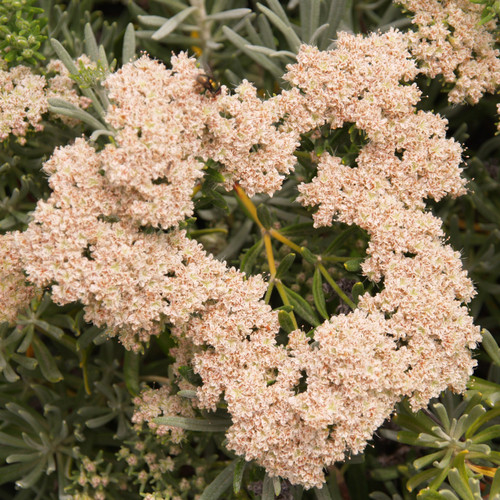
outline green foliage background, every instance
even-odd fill
[[[452,246],[462,251],[464,263],[478,290],[470,309],[478,324],[489,330],[477,355],[479,366],[466,394],[459,396],[445,393],[426,410],[413,415],[404,401],[364,454],[330,469],[326,488],[310,492],[267,477],[261,467],[238,460],[224,448],[224,433],[191,432],[180,449],[131,428],[132,400],[142,386],[160,384],[169,374],[171,339],[168,329],[139,356],[125,351],[116,340],[107,340],[105,332],[84,322],[80,305],[56,307],[47,293],[35,299],[14,325],[0,324],[0,498],[5,499],[107,498],[136,499],[149,492],[164,491],[162,498],[202,498],[278,498],[387,499],[433,498],[454,499],[500,498],[500,474],[496,473],[500,460],[500,351],[495,340],[500,334],[500,212],[499,157],[500,137],[496,135],[496,96],[486,95],[477,106],[448,106],[443,81],[418,81],[426,96],[420,106],[449,118],[449,133],[465,146],[470,193],[460,199],[443,201],[432,207],[443,220]],[[0,8],[0,51],[9,66],[25,63],[43,75],[45,63],[56,56],[67,62],[85,53],[99,64],[99,71],[89,74],[75,67],[73,75],[83,94],[91,97],[95,106],[86,113],[53,102],[52,109],[82,119],[81,125],[69,129],[60,121],[44,121],[44,131],[30,136],[23,147],[12,137],[0,144],[0,230],[24,230],[37,200],[48,196],[48,185],[39,168],[57,146],[98,128],[105,102],[100,82],[115,65],[122,65],[143,50],[168,64],[172,51],[186,50],[199,58],[201,68],[231,88],[246,78],[255,83],[264,96],[273,94],[285,83],[279,79],[302,43],[314,43],[322,49],[331,48],[337,29],[363,33],[394,26],[405,30],[411,22],[401,9],[387,0],[365,1],[268,0],[263,3],[241,0],[201,0],[101,1],[4,0]],[[298,183],[315,175],[307,153],[299,157],[295,173],[275,197],[257,196],[258,215],[268,228],[279,221],[282,233],[314,254],[326,257],[330,273],[353,300],[365,290],[358,266],[368,239],[362,231],[338,224],[327,234],[313,229],[309,213],[292,202]],[[186,224],[191,236],[202,242],[207,250],[250,273],[269,272],[258,231],[232,195],[222,190],[215,170],[209,170],[196,209],[196,218]],[[311,259],[296,257],[286,246],[274,242],[280,280],[285,284],[300,323],[314,326],[342,305],[322,278]],[[355,157],[364,140],[357,130],[347,127],[334,136],[324,131],[322,149],[335,149],[348,163]],[[174,469],[156,474],[149,465],[148,453],[156,453],[156,460],[173,460]],[[484,2],[484,20],[498,16],[497,2]],[[284,332],[291,328],[288,308],[279,313]],[[186,368],[185,377],[192,381],[194,374]],[[305,150],[310,146],[309,137],[303,137]],[[273,297],[272,306],[283,305]]]

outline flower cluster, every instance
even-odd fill
[[[34,297],[36,289],[26,282],[26,278],[23,272],[23,266],[18,254],[15,242],[15,233],[8,233],[0,237],[0,275],[2,279],[0,281],[0,302],[3,306],[0,310],[0,322],[14,322],[19,312],[26,307],[30,300]]]
[[[495,39],[492,34],[497,27],[494,19],[485,24],[480,24],[483,5],[466,0],[397,0],[406,8],[414,13],[412,21],[418,29],[408,34],[411,53],[421,63],[420,72],[432,78],[441,73],[447,83],[454,85],[448,96],[449,102],[458,103],[466,100],[476,104],[485,92],[493,93],[500,84],[500,62],[498,58],[499,52],[495,47]]]
[[[168,386],[164,385],[159,390],[147,389],[142,391],[141,396],[134,399],[135,411],[131,421],[136,425],[136,430],[140,431],[144,422],[148,422],[148,427],[158,436],[168,436],[169,441],[176,444],[180,443],[184,436],[183,430],[177,427],[155,424],[152,419],[161,416],[173,416],[194,417],[194,410],[188,401],[176,395],[172,395]]]
[[[75,88],[75,82],[69,77],[69,72],[60,60],[51,60],[46,69],[48,73],[54,73],[50,78],[34,74],[31,69],[25,66],[16,66],[7,71],[3,61],[0,60],[0,142],[5,140],[11,133],[18,138],[18,142],[22,144],[26,142],[25,136],[30,128],[37,132],[43,130],[42,117],[49,109],[48,98],[55,98],[63,99],[79,108],[86,109],[90,104],[90,99],[79,95]],[[57,114],[53,116],[62,120],[66,125],[73,126],[78,123],[78,120]],[[84,57],[79,59],[86,65],[90,65],[88,58]]]
[[[110,335],[118,335],[127,348],[136,350],[168,322],[178,342],[178,355],[190,361],[203,382],[197,393],[196,407],[214,410],[223,397],[233,422],[227,433],[228,447],[249,460],[255,460],[271,474],[308,487],[322,486],[324,466],[363,450],[376,428],[392,413],[395,403],[407,395],[416,409],[447,387],[462,391],[474,365],[470,352],[480,337],[464,305],[474,295],[471,284],[461,267],[458,254],[445,245],[439,220],[426,211],[424,199],[463,194],[465,185],[460,176],[461,146],[446,137],[446,121],[431,113],[415,112],[421,93],[411,81],[420,72],[408,50],[406,36],[393,30],[368,37],[339,34],[336,49],[326,53],[304,45],[285,77],[293,88],[262,103],[249,83],[243,83],[232,97],[224,87],[218,97],[201,92],[194,61],[183,55],[172,58],[172,71],[146,57],[125,66],[105,82],[113,102],[106,119],[116,131],[114,142],[98,152],[83,139],[58,150],[44,166],[53,194],[39,203],[27,231],[11,236],[21,264],[31,282],[40,287],[51,286],[54,300],[61,304],[79,300],[84,306],[87,321],[106,326]],[[274,193],[292,167],[300,135],[327,123],[333,129],[352,123],[368,137],[353,169],[327,153],[320,158],[316,178],[301,187],[299,201],[307,206],[320,206],[314,217],[317,226],[331,224],[332,218],[364,228],[372,237],[362,272],[373,281],[384,279],[384,290],[375,296],[365,295],[354,312],[333,317],[314,331],[314,342],[300,329],[290,333],[287,345],[277,344],[278,315],[261,299],[267,287],[261,276],[249,277],[209,255],[176,226],[193,212],[192,194],[207,159],[218,162],[228,182],[238,181],[251,192]],[[166,389],[147,390],[139,400],[134,420],[139,424],[169,413],[186,415],[184,405]]]
[[[0,141],[5,140],[11,133],[19,138],[19,142],[24,143],[27,130],[31,125],[37,132],[43,128],[40,123],[42,116],[48,109],[48,104],[44,89],[46,84],[45,77],[33,74],[29,68],[24,66],[17,66],[7,70],[0,59]]]

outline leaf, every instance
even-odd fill
[[[313,278],[312,292],[313,292],[314,301],[316,308],[321,315],[325,320],[329,320],[329,316],[326,307],[326,302],[322,284],[322,280],[321,273],[318,267],[316,267]]]
[[[364,256],[359,258],[354,258],[349,260],[344,263],[344,267],[347,271],[352,272],[357,272],[360,270],[360,266],[363,260],[364,260]]]
[[[482,345],[485,350],[495,365],[500,366],[500,349],[494,338],[488,330],[484,329],[483,328],[482,332]]]
[[[446,450],[440,450],[440,451],[426,455],[417,459],[413,461],[413,466],[417,469],[421,469],[429,465],[443,457],[446,453]]]
[[[462,476],[457,468],[454,468],[449,471],[448,478],[450,484],[462,500],[475,500],[473,493],[470,488],[468,481],[468,478],[465,478]]]
[[[259,220],[266,229],[272,228],[271,227],[273,223],[273,219],[269,210],[266,205],[262,203],[258,205],[257,210],[257,216]]]
[[[441,490],[441,493],[434,490],[427,488],[424,489],[419,491],[418,496],[419,500],[421,499],[430,500],[460,500],[449,490]],[[452,496],[448,496],[448,494],[451,495]]]
[[[100,427],[106,424],[115,418],[115,414],[110,412],[95,418],[90,419],[85,422],[85,424],[88,428],[92,429]]]
[[[232,423],[230,419],[222,418],[205,419],[199,418],[192,418],[172,416],[168,416],[166,417],[158,417],[152,420],[157,424],[170,426],[192,431],[215,432],[225,432]]]
[[[244,472],[246,465],[246,461],[244,458],[240,458],[236,461],[236,465],[234,470],[233,481],[233,491],[236,496],[240,491]]]
[[[500,468],[497,468],[497,469],[493,478],[493,479],[490,490],[489,497],[490,500],[500,500]]]
[[[190,384],[197,385],[201,385],[202,381],[202,380],[199,374],[195,373],[192,367],[187,366],[183,365],[178,368],[178,370],[181,376],[187,380]]]
[[[35,369],[38,364],[37,360],[36,359],[25,356],[16,353],[12,353],[11,359],[18,363],[20,365],[24,368],[31,370]]]
[[[0,432],[0,444],[3,446],[8,446],[18,448],[25,448],[29,449],[30,447],[21,439],[10,434],[4,433],[5,432]]]
[[[291,316],[288,312],[281,310],[278,313],[278,318],[280,325],[280,326],[287,334],[290,333],[296,329]]]
[[[414,475],[407,481],[406,485],[407,491],[411,492],[418,486],[423,483],[430,480],[438,475],[439,471],[433,468],[421,472]]]
[[[199,498],[199,500],[216,500],[220,498],[226,491],[231,485],[233,481],[233,476],[234,470],[236,466],[237,461],[234,461],[226,467],[205,489],[202,494]]]
[[[35,335],[32,340],[32,344],[35,356],[38,362],[42,374],[47,381],[54,383],[59,382],[64,378],[58,368],[55,360],[50,352],[43,342]]]
[[[136,44],[134,27],[132,23],[129,23],[125,31],[123,43],[122,54],[122,63],[125,64],[135,59],[136,51]]]
[[[487,428],[475,435],[469,439],[475,444],[482,443],[496,439],[500,437],[500,425],[494,425]]]
[[[294,253],[290,253],[284,257],[281,261],[277,269],[276,273],[276,277],[277,279],[281,279],[286,273],[290,268],[295,260],[296,255]]]
[[[251,274],[256,261],[263,247],[264,241],[261,239],[253,245],[244,255],[241,264],[241,270],[247,275]]]
[[[0,486],[6,483],[10,483],[14,481],[25,473],[32,469],[34,465],[33,463],[25,463],[21,464],[17,463],[12,465],[4,466],[0,466]]]
[[[275,492],[274,490],[272,478],[266,473],[263,483],[263,489],[261,497],[261,500],[273,500],[275,497]]]
[[[67,103],[63,107],[60,103],[61,99],[53,98],[48,99],[49,103],[49,111],[53,113],[58,114],[76,119],[81,121],[85,123],[94,129],[98,130],[107,128],[106,125],[101,122],[95,118],[89,113],[81,109],[74,105]]]
[[[61,60],[68,70],[70,74],[74,74],[74,75],[78,74],[78,69],[70,55],[59,41],[53,38],[50,40],[52,47],[60,60]]]
[[[192,6],[186,8],[175,15],[169,19],[153,34],[151,38],[156,41],[162,41],[180,25],[191,14],[198,9],[198,7]]]
[[[197,398],[197,392],[193,390],[179,390],[177,393],[178,396],[183,397],[189,399],[193,399]]]
[[[270,61],[268,58],[261,54],[257,53],[253,51],[247,47],[248,43],[247,40],[239,35],[233,30],[226,26],[222,26],[223,32],[227,39],[243,52],[264,68],[270,72],[273,77],[278,78],[282,76],[283,72],[281,68],[277,65]]]
[[[226,21],[232,19],[240,19],[253,11],[247,8],[237,8],[235,9],[231,9],[206,16],[204,20],[219,21]]]
[[[301,246],[301,254],[304,259],[309,263],[313,265],[315,265],[319,262],[317,256],[312,253],[308,248],[303,246],[302,248]]]
[[[16,481],[16,485],[24,489],[30,488],[32,486],[36,483],[46,468],[46,461],[38,459],[40,460],[30,463],[33,468],[29,473],[20,480]]]
[[[360,282],[356,282],[353,286],[352,291],[351,289],[351,294],[355,303],[358,304],[359,300],[359,299],[363,294],[364,296],[365,290],[364,285]]]
[[[283,285],[291,305],[294,307],[294,311],[310,324],[315,327],[320,325],[320,322],[310,304],[301,296],[284,285]]]
[[[136,396],[139,392],[140,389],[139,384],[139,369],[140,355],[131,351],[126,351],[124,358],[124,368],[123,368],[125,383],[127,388],[129,392],[132,396]]]
[[[325,483],[321,489],[317,487],[314,488],[314,492],[318,500],[332,500],[332,498],[329,490],[326,484]]]
[[[98,63],[99,61],[99,54],[97,42],[90,24],[86,22],[84,29],[84,37],[85,49],[88,55],[93,62]]]

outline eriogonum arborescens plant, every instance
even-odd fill
[[[456,253],[445,243],[440,221],[425,209],[425,199],[463,195],[465,182],[460,175],[461,147],[446,135],[446,121],[438,115],[415,110],[421,93],[413,81],[420,71],[408,49],[408,36],[393,30],[367,37],[339,34],[336,50],[325,52],[303,45],[285,77],[292,87],[277,96],[260,101],[252,84],[244,81],[231,95],[224,86],[218,96],[201,92],[195,61],[184,55],[172,58],[172,71],[145,56],[109,76],[105,84],[112,102],[106,118],[115,138],[99,151],[83,138],[57,150],[44,166],[53,194],[39,203],[27,230],[1,239],[6,252],[18,253],[17,280],[25,273],[29,282],[38,287],[51,287],[53,299],[60,304],[81,301],[88,321],[104,327],[134,351],[169,324],[190,362],[203,381],[193,405],[200,409],[214,410],[223,398],[233,422],[226,433],[228,448],[266,468],[267,472],[308,488],[324,484],[324,467],[363,450],[373,433],[392,412],[396,403],[406,396],[416,410],[447,388],[462,392],[475,364],[470,352],[481,338],[464,304],[475,294]],[[371,236],[363,271],[366,277],[385,286],[377,295],[364,294],[353,312],[332,317],[309,334],[298,328],[278,345],[279,316],[262,298],[268,286],[261,275],[249,277],[210,256],[178,226],[193,213],[193,192],[208,159],[218,162],[227,190],[236,182],[236,190],[253,215],[251,203],[243,192],[274,194],[293,167],[301,135],[322,126],[338,128],[351,123],[367,135],[354,169],[326,151],[318,160],[317,175],[311,182],[300,185],[300,204],[319,207],[314,216],[315,226],[329,226],[334,219],[363,228]],[[158,410],[149,410],[152,419],[173,402],[159,399]],[[134,418],[142,423],[144,408]]]

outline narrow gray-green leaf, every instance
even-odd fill
[[[49,99],[49,111],[56,114],[59,114],[80,120],[93,128],[97,130],[102,129],[107,129],[106,125],[101,122],[94,117],[89,113],[67,102],[64,107],[55,105],[52,104],[53,99]]]
[[[39,462],[31,462],[32,466],[34,465],[31,471],[27,474],[20,480],[16,481],[16,485],[24,489],[30,488],[32,486],[36,483],[46,468],[46,464],[44,460],[39,460]]]
[[[493,478],[493,481],[490,489],[489,496],[490,494],[489,499],[492,500],[500,500],[500,468],[497,468],[497,469]]]
[[[457,468],[454,468],[449,471],[448,476],[449,483],[458,494],[462,500],[475,500],[475,498],[466,479],[462,477],[462,476]]]
[[[291,49],[295,54],[298,53],[300,46],[302,42],[293,29],[289,23],[290,23],[287,18],[288,24],[286,23],[276,14],[273,11],[259,3],[258,2],[257,6],[268,18],[282,33],[286,39]]]
[[[329,25],[326,23],[318,27],[311,36],[308,42],[307,41],[308,45],[317,45],[317,41],[320,36],[328,29]]]
[[[235,496],[240,492],[244,471],[247,463],[244,458],[240,458],[236,461],[236,465],[234,470],[233,481],[233,489]]]
[[[269,22],[264,14],[260,14],[257,19],[257,24],[259,28],[259,34],[263,41],[265,46],[272,48],[276,47],[276,43]]]
[[[25,368],[29,370],[32,370],[36,368],[37,364],[38,364],[36,359],[25,356],[16,353],[12,353],[11,359],[15,361],[20,365]]]
[[[322,487],[321,489],[316,487],[314,488],[314,492],[316,496],[317,500],[332,500],[328,487],[325,483]]]
[[[290,333],[295,330],[295,326],[293,323],[291,315],[288,312],[281,310],[278,313],[278,317],[280,325],[280,326],[286,333]]]
[[[178,13],[169,19],[152,35],[152,39],[157,41],[161,41],[165,38],[179,26],[187,17],[197,10],[197,7],[191,6]]]
[[[232,424],[230,419],[215,418],[211,419],[191,418],[183,417],[169,416],[167,417],[159,417],[152,420],[157,424],[171,426],[193,431],[216,432],[224,432]]]
[[[344,264],[345,269],[350,272],[356,272],[360,270],[360,266],[364,259],[364,257],[360,257],[362,258],[354,258],[347,261]]]
[[[131,351],[126,351],[124,357],[124,368],[123,368],[125,383],[127,388],[129,392],[132,396],[136,396],[139,392],[140,389],[139,384],[139,371],[140,355]]]
[[[125,64],[135,59],[136,51],[136,44],[134,27],[132,23],[129,23],[125,31],[123,43],[122,54],[122,63]]]
[[[290,23],[289,18],[286,13],[281,4],[278,0],[267,0],[267,2],[269,6],[275,15],[276,15],[285,23]]]
[[[485,350],[493,362],[498,366],[500,366],[500,349],[494,338],[490,332],[486,329],[482,329],[482,345]]]
[[[197,392],[194,390],[181,390],[177,392],[177,394],[178,396],[183,397],[189,399],[195,399],[197,396]]]
[[[244,38],[239,35],[230,28],[226,26],[222,27],[223,32],[227,39],[251,58],[260,65],[267,70],[276,78],[280,78],[283,73],[282,69],[263,55],[251,50],[245,46],[248,45],[248,41]]]
[[[237,461],[234,461],[226,467],[205,489],[202,494],[199,498],[199,500],[218,500],[226,491],[231,485],[233,481],[233,476]]]
[[[263,483],[263,488],[262,493],[261,500],[273,500],[275,497],[275,492],[274,490],[272,478],[270,477],[266,474]]]
[[[290,268],[294,261],[296,256],[294,253],[290,253],[284,257],[279,264],[276,273],[276,278],[281,279],[286,273]]]
[[[58,382],[63,379],[63,375],[61,373],[58,368],[55,360],[50,352],[43,342],[35,335],[33,338],[32,343],[33,350],[43,376],[50,382],[54,383]]]
[[[330,7],[327,22],[329,26],[328,30],[324,32],[324,36],[321,37],[321,44],[319,48],[323,51],[333,39],[336,39],[336,35],[338,27],[346,12],[347,0],[330,0]]]
[[[70,73],[75,75],[78,74],[78,69],[70,55],[59,41],[55,39],[51,39],[51,44],[54,50],[59,58],[63,63],[66,67]]]
[[[158,28],[160,27],[168,21],[168,18],[162,17],[164,16],[148,15],[139,15],[138,18],[139,22],[148,27],[153,27]]]
[[[325,320],[329,320],[329,316],[326,307],[326,302],[322,284],[322,279],[320,270],[317,267],[314,272],[312,289],[314,301],[316,308],[321,315]]]
[[[269,57],[278,58],[283,57],[287,57],[295,60],[297,55],[292,52],[283,50],[279,51],[274,49],[262,46],[247,44],[246,47],[251,50],[261,53]]]
[[[360,296],[364,295],[365,291],[364,286],[361,282],[356,282],[353,287],[351,291],[352,297],[353,297],[353,301],[357,304]]]
[[[263,239],[261,239],[257,242],[244,254],[241,265],[241,269],[245,274],[249,275],[251,274],[256,261],[262,249],[264,244]]]
[[[91,429],[97,428],[102,426],[106,424],[115,418],[116,415],[113,413],[106,413],[105,415],[101,415],[101,416],[90,419],[85,422],[86,426]]]
[[[235,9],[231,9],[206,16],[205,20],[218,21],[224,21],[232,19],[239,19],[252,12],[251,9],[245,8],[239,8]]]
[[[97,141],[97,139],[101,136],[115,137],[115,133],[107,129],[101,129],[97,130],[94,130],[91,135],[89,139],[91,140],[89,141]]]
[[[310,304],[300,295],[288,288],[289,287],[284,286],[286,293],[291,305],[294,307],[294,311],[314,327],[319,326],[320,322]]]
[[[93,62],[97,63],[99,59],[99,55],[97,42],[91,26],[89,23],[86,23],[84,29],[84,37],[85,49],[87,54]]]
[[[2,432],[0,432],[0,445],[4,446],[8,446],[18,448],[24,448],[29,449],[30,447],[21,439],[10,434]]]
[[[32,469],[34,465],[33,463],[24,463],[22,464],[14,464],[0,467],[0,485],[13,482],[21,476]]]

